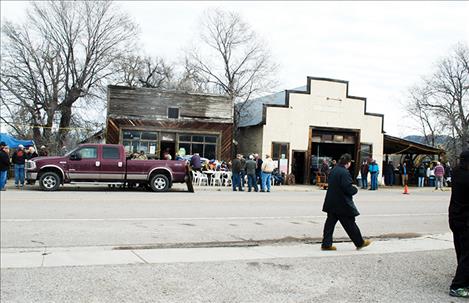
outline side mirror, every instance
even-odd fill
[[[69,157],[70,160],[75,160],[73,161],[81,160],[81,155],[80,157],[79,153],[72,153]]]

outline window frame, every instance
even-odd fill
[[[180,117],[180,108],[178,107],[168,107],[167,110],[167,118],[170,119],[179,119]],[[177,117],[171,117],[170,115],[170,111],[172,110],[176,110],[177,111],[176,114],[177,112]]]

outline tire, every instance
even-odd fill
[[[58,174],[54,172],[46,172],[41,175],[39,182],[39,185],[41,189],[41,190],[48,191],[56,191],[60,186],[61,180]]]
[[[168,191],[169,187],[169,180],[165,175],[161,174],[157,174],[153,176],[150,181],[150,185],[151,189],[155,192],[164,192]]]

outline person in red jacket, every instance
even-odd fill
[[[442,185],[443,187],[443,180],[445,172],[445,170],[443,166],[442,166],[440,162],[437,162],[437,164],[435,168],[434,167],[434,172],[436,180],[435,190],[437,190],[439,187],[441,191],[442,189],[443,191]]]
[[[15,185],[17,189],[20,185],[24,189],[25,173],[25,169],[26,153],[24,149],[24,146],[20,144],[17,149],[13,154],[12,159],[12,163],[14,164],[15,180]]]

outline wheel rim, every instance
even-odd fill
[[[54,188],[56,186],[57,182],[56,178],[55,178],[52,176],[46,176],[43,180],[43,182],[42,182],[45,188],[50,189]]]
[[[165,179],[161,177],[157,177],[154,181],[154,185],[156,189],[161,190],[165,188],[166,186],[166,181]]]

